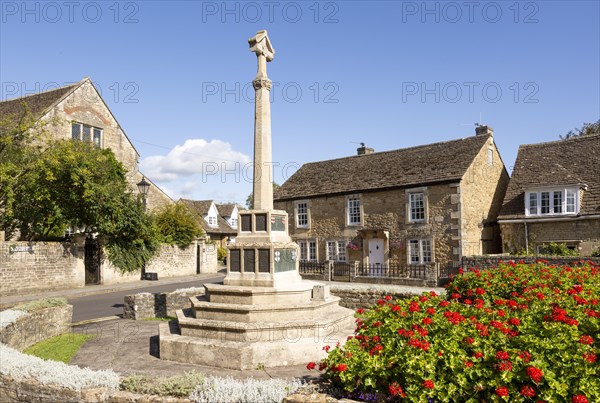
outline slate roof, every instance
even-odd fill
[[[392,188],[410,187],[441,182],[459,181],[463,176],[477,154],[488,140],[491,135],[480,135],[461,139],[395,150],[348,157],[305,164],[276,191],[275,200],[279,201],[328,195],[380,190]]]
[[[572,139],[535,144],[520,145],[513,172],[498,219],[512,219],[525,217],[525,209],[524,192],[529,189],[563,185],[588,185],[588,190],[583,193],[579,215],[587,215],[600,214],[600,135],[593,135],[570,138]]]
[[[211,200],[200,200],[200,201],[184,199],[179,200],[184,203],[196,218],[206,234],[216,234],[233,235],[237,234],[237,230],[232,228],[228,223],[221,215],[220,212],[217,216],[217,227],[209,226],[204,217],[208,212],[213,201]]]
[[[39,118],[45,114],[52,107],[79,86],[81,82],[75,84],[44,92],[0,102],[0,120],[10,117],[14,120],[19,120],[25,111],[24,103],[26,104],[34,118]]]

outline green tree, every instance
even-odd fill
[[[161,241],[171,245],[175,244],[181,247],[186,247],[203,234],[202,229],[197,221],[187,207],[181,203],[168,205],[164,208],[156,215],[155,220],[156,225],[161,237]]]
[[[594,123],[584,123],[581,128],[576,128],[570,131],[564,135],[560,135],[560,138],[564,140],[575,137],[600,134],[600,119]]]
[[[248,209],[253,209],[253,192],[248,195],[248,196],[245,203]],[[275,192],[281,186],[274,182],[273,183],[273,192]]]

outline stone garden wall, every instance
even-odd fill
[[[0,295],[5,296],[23,293],[32,293],[47,290],[83,287],[85,282],[84,274],[85,270],[83,257],[85,248],[74,243],[42,242],[32,243],[17,241],[8,241],[0,243],[0,288]]]
[[[34,311],[18,318],[12,323],[0,328],[0,342],[11,347],[21,351],[43,340],[69,332],[72,319],[73,306],[69,305],[47,308]]]
[[[176,310],[190,308],[191,306],[190,297],[193,297],[204,294],[204,289],[199,288],[163,293],[141,293],[125,296],[124,301],[124,318],[138,320],[148,318],[172,316],[176,316]]]

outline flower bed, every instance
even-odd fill
[[[381,300],[369,310],[358,310],[356,333],[342,346],[338,345],[328,351],[328,357],[319,363],[308,363],[309,370],[318,367],[336,385],[347,391],[349,397],[367,400],[379,398],[415,402],[500,402],[600,402],[599,340],[600,336],[600,266],[585,261],[568,267],[549,266],[541,261],[530,265],[510,262],[492,270],[461,273],[449,285],[446,300],[432,293],[408,300],[394,300],[390,297]]]

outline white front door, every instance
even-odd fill
[[[369,239],[369,265],[384,264],[385,257],[384,250],[384,239]]]

